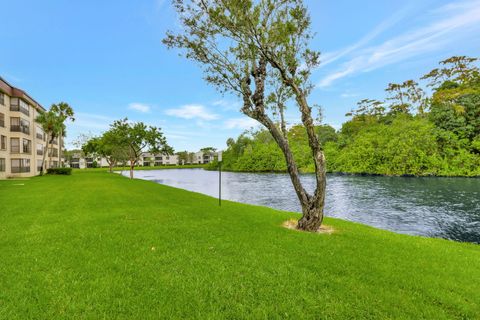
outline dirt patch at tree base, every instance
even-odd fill
[[[298,226],[298,221],[294,219],[289,219],[282,224],[282,226],[288,229],[295,230],[301,232],[308,232],[306,231],[300,230],[296,227]],[[326,225],[322,224],[320,228],[316,233],[323,234],[331,234],[335,232],[335,230],[333,227]]]

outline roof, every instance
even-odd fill
[[[33,106],[38,108],[44,111],[46,111],[46,109],[23,90],[15,87],[8,83],[4,78],[0,77],[0,91],[12,97],[20,98],[27,102]]]

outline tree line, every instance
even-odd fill
[[[174,151],[172,147],[168,145],[166,138],[160,128],[153,126],[148,126],[142,122],[131,122],[126,118],[112,122],[108,130],[99,136],[92,137],[83,142],[81,148],[84,153],[90,155],[104,157],[109,165],[110,173],[117,164],[128,162],[130,173],[130,178],[133,178],[133,172],[140,159],[143,152],[160,153],[167,155],[171,155]]]
[[[390,83],[385,90],[386,98],[382,100],[364,99],[358,102],[357,107],[347,114],[349,118],[338,131],[327,125],[316,125],[315,129],[327,161],[327,171],[333,172],[368,174],[428,176],[480,176],[480,79],[477,59],[463,56],[455,56],[440,62],[440,66],[420,78],[427,84],[423,88],[417,81],[409,80],[399,83]],[[235,171],[286,171],[286,165],[280,150],[267,130],[246,131],[235,139],[227,139],[227,149],[223,155],[223,169]],[[314,166],[310,156],[305,128],[301,125],[294,125],[287,130],[295,158],[302,172],[314,172]]]

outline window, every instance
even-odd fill
[[[38,172],[42,171],[42,160],[37,160],[37,171],[40,171]]]
[[[36,149],[36,154],[39,155],[43,155],[43,145],[38,143],[37,142]]]
[[[18,138],[11,138],[10,141],[10,149],[11,153],[20,153],[20,139]]]
[[[11,172],[14,173],[23,173],[30,172],[30,160],[28,159],[11,159]]]
[[[20,110],[20,112],[24,113],[25,115],[29,116],[30,107],[29,104],[22,100],[21,99],[19,104]]]
[[[30,112],[30,108],[29,104],[22,100],[17,98],[12,98],[11,101],[10,106],[10,110],[13,111],[19,111],[23,113],[28,116],[29,116]]]
[[[5,127],[5,115],[2,113],[0,113],[0,127]]]
[[[30,154],[31,152],[31,141],[26,139],[23,139],[23,143],[22,147],[23,145],[22,151],[23,149],[23,153],[27,153]]]
[[[48,156],[57,157],[58,157],[58,149],[54,148],[50,148],[49,151]],[[93,158],[92,161],[93,163]]]
[[[6,164],[5,159],[6,158],[0,158],[0,172],[5,172],[6,168],[5,170],[5,162]]]
[[[42,129],[43,128],[41,128],[37,126],[36,131],[36,137],[41,140],[44,140],[44,133]]]
[[[29,134],[29,128],[30,124],[29,121],[21,118],[16,117],[12,117],[11,119],[10,117],[10,131],[13,132],[22,132],[26,134]]]
[[[5,97],[4,93],[0,93],[0,103],[1,105],[5,105]]]
[[[2,135],[1,137],[0,135],[0,150],[6,150],[7,148],[7,137]]]

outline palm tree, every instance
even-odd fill
[[[59,133],[59,137],[61,137],[62,138],[66,136],[64,126],[65,128],[64,122],[68,119],[72,121],[72,122],[75,121],[74,115],[74,111],[73,110],[68,103],[62,102],[61,102],[57,104],[52,104],[50,111],[54,112],[57,116],[58,116],[59,120],[63,125]],[[62,151],[63,145],[62,147],[63,138],[61,142],[60,140],[59,143],[59,153],[58,155],[59,159],[59,163],[61,163],[62,155]]]
[[[46,153],[49,151],[49,148],[54,139],[60,134],[65,131],[65,126],[61,120],[56,113],[51,110],[41,113],[37,116],[36,121],[42,128],[47,138],[47,144],[46,149],[43,154],[41,172],[40,170],[40,175],[43,175],[43,173],[45,166]],[[51,167],[51,153],[49,162]]]

